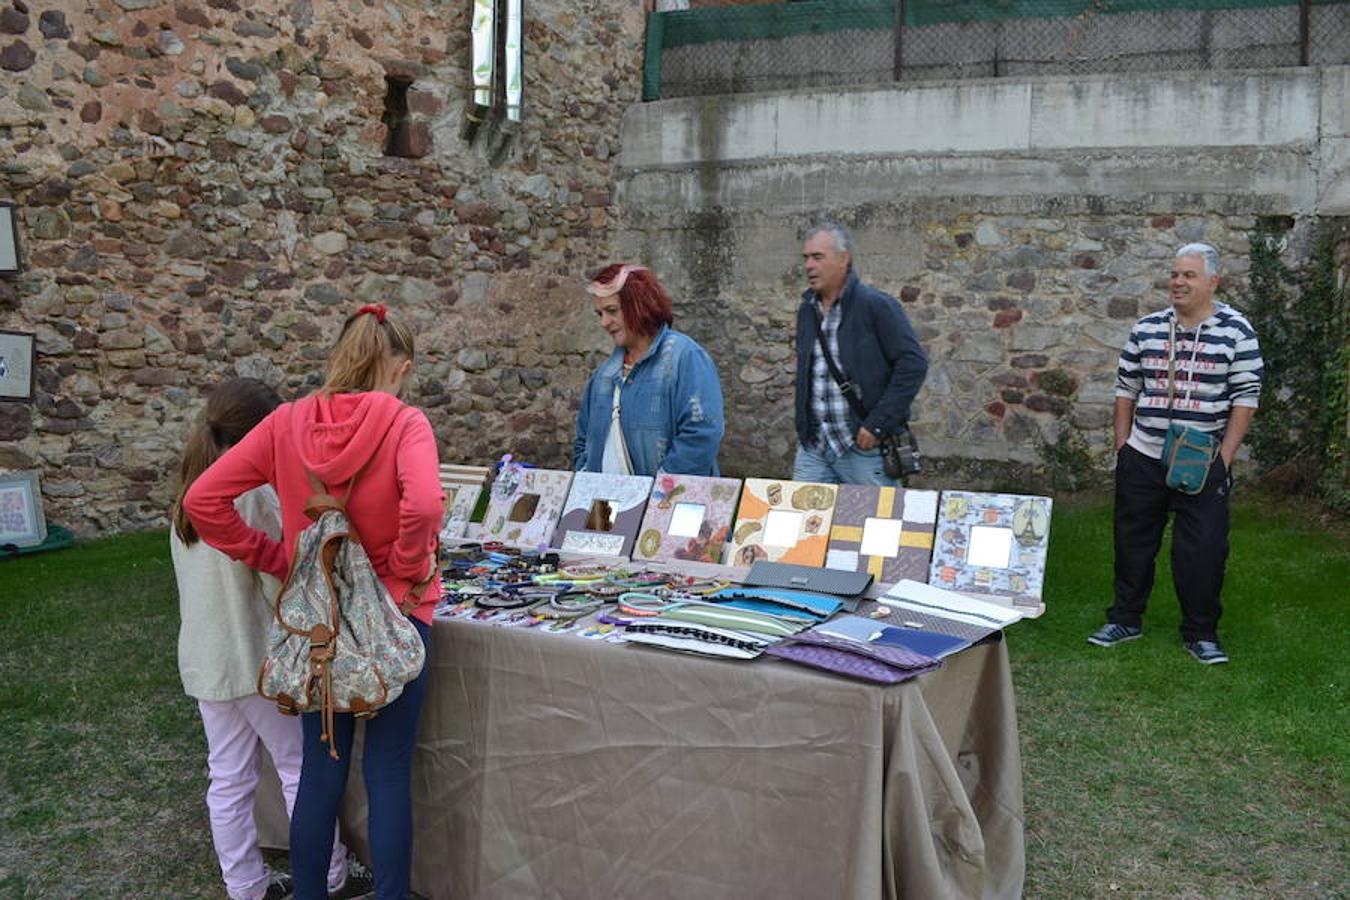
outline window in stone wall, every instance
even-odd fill
[[[523,48],[522,44],[523,0],[472,0],[472,13],[470,21],[470,67],[472,75],[471,101],[467,108],[461,136],[470,143],[480,142],[491,165],[499,165],[507,156],[521,125],[523,104]]]
[[[386,90],[382,120],[388,130],[383,155],[407,158],[416,158],[422,156],[414,145],[412,123],[409,115],[408,92],[413,82],[407,77],[391,75],[386,75]]]

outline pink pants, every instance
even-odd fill
[[[265,747],[280,778],[288,815],[293,808],[302,764],[302,732],[300,719],[282,715],[273,702],[254,695],[227,701],[198,700],[207,741],[210,783],[206,795],[213,841],[230,900],[261,900],[267,889],[270,877],[259,850],[252,800],[259,779],[259,747]],[[347,872],[347,849],[335,835],[328,873],[328,886],[332,891],[344,885]]]

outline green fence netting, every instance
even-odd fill
[[[649,17],[644,90],[645,99],[705,93],[875,81],[1123,71],[1194,70],[1350,62],[1350,0],[1193,0],[1183,3],[1160,0],[901,0],[898,14],[895,0],[807,0],[654,13]]]

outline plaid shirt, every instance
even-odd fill
[[[811,361],[811,379],[810,412],[817,429],[813,445],[809,449],[819,452],[829,451],[836,455],[842,455],[854,447],[855,434],[851,424],[851,410],[848,402],[831,373],[817,340],[813,346]],[[842,371],[838,343],[838,329],[842,318],[841,304],[837,299],[826,313],[822,309],[818,295],[814,301],[817,314],[821,316],[821,332],[837,367],[847,379],[847,373]]]

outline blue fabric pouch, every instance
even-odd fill
[[[886,626],[881,631],[880,635],[874,639],[875,643],[903,647],[917,653],[937,659],[950,655],[971,645],[974,641],[944,634],[896,626]]]
[[[1173,421],[1169,426],[1164,441],[1162,460],[1165,468],[1165,483],[1168,488],[1192,495],[1201,493],[1219,446],[1219,438],[1217,434],[1202,431]]]
[[[793,618],[810,622],[823,621],[839,611],[844,604],[838,598],[826,595],[778,589],[742,587],[719,590],[702,598],[707,601],[787,618]]]

